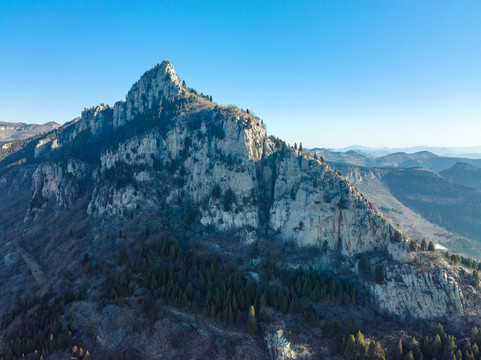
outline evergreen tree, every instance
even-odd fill
[[[431,241],[430,240],[428,247],[428,251],[434,252],[435,251],[435,247],[433,242]]]
[[[236,323],[237,327],[241,327],[242,325],[242,318],[240,310],[237,311],[236,319]]]
[[[426,251],[428,247],[427,243],[425,239],[423,239],[421,243],[421,249],[424,251]]]
[[[341,353],[344,354],[346,346],[346,341],[345,337],[342,338],[341,349]]]
[[[255,315],[255,311],[254,306],[251,305],[248,312],[247,326],[247,330],[248,334],[252,335],[252,336],[256,334],[257,330],[257,321]]]
[[[384,269],[382,264],[377,264],[374,270],[374,281],[378,284],[382,284],[384,281]]]
[[[436,335],[437,333],[440,337],[442,343],[444,344],[446,342],[447,336],[441,323],[438,323],[438,325],[436,331]]]
[[[419,347],[419,344],[415,337],[413,337],[410,341],[408,345],[408,351],[412,352],[413,353],[413,357],[417,360],[421,360],[420,359],[422,356],[421,351]]]
[[[356,343],[354,335],[353,336],[352,334],[348,336],[345,346],[344,355],[346,359],[347,360],[351,360],[355,359],[356,353]]]
[[[371,341],[368,351],[367,355],[367,359],[372,360],[385,360],[385,352],[380,343],[375,341]]]
[[[356,334],[356,349],[355,354],[356,352],[356,357],[362,359],[365,357],[366,349],[365,340],[364,336],[359,329],[358,332]]]
[[[472,344],[479,344],[480,342],[480,334],[478,328],[476,326],[471,330],[470,340]]]
[[[480,280],[479,274],[477,270],[474,270],[472,274],[472,285],[475,287],[479,286]]]
[[[426,336],[423,343],[422,348],[422,352],[425,358],[431,358],[432,356],[432,349],[430,341],[428,337],[429,336]]]
[[[440,358],[442,351],[443,346],[442,343],[441,338],[439,334],[436,334],[432,346],[432,356],[437,359],[441,359]]]
[[[358,264],[358,273],[361,274],[367,274],[369,271],[369,262],[365,255],[363,254],[361,254]]]
[[[403,349],[401,339],[400,339],[396,348],[395,353],[395,360],[402,360],[403,358]]]
[[[289,309],[290,314],[293,315],[297,313],[298,307],[298,299],[296,295],[293,296]]]
[[[473,344],[472,347],[473,354],[474,354],[477,359],[479,352],[479,348],[477,344]]]
[[[264,295],[265,294],[262,294],[259,300],[259,310],[261,311],[264,307],[266,303],[266,301]]]

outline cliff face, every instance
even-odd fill
[[[299,247],[319,247],[329,255],[351,257],[364,252],[385,252],[386,258],[378,260],[386,270],[386,281],[380,285],[366,284],[383,312],[404,317],[436,318],[448,314],[462,314],[466,303],[456,279],[446,275],[450,270],[446,264],[417,270],[416,263],[400,233],[383,214],[378,211],[341,175],[322,162],[296,150],[288,148],[284,142],[267,135],[265,128],[259,119],[234,107],[219,106],[185,87],[175,73],[172,65],[165,62],[145,74],[130,90],[125,101],[117,102],[113,108],[102,106],[84,111],[81,117],[61,127],[56,135],[38,139],[33,152],[35,170],[24,176],[30,185],[31,198],[24,219],[26,226],[32,227],[53,212],[58,214],[67,210],[81,197],[89,200],[84,214],[98,223],[119,222],[135,212],[170,208],[184,213],[187,221],[194,223],[198,231],[236,232],[236,241],[251,243],[263,236],[270,241],[294,242]],[[7,188],[12,178],[9,174],[7,157],[0,165],[4,170],[0,183]],[[343,268],[356,276],[356,267],[347,265]]]

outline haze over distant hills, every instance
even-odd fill
[[[35,135],[48,132],[59,127],[60,125],[54,122],[50,122],[43,124],[34,124],[18,123],[6,122],[0,121],[0,144],[16,140],[23,140]]]
[[[475,159],[481,159],[481,146],[461,147],[442,147],[422,146],[418,146],[398,148],[376,148],[359,145],[352,145],[344,148],[328,149],[337,152],[343,152],[354,151],[366,156],[373,157],[379,157],[401,152],[411,154],[427,151],[439,156],[450,157],[461,157]]]
[[[380,157],[368,156],[353,150],[349,150],[346,152],[333,151],[320,148],[316,148],[309,150],[312,154],[317,153],[318,156],[322,156],[327,161],[331,161],[369,167],[404,168],[418,167],[432,170],[438,172],[449,169],[457,163],[460,162],[471,164],[480,167],[481,165],[481,159],[477,159],[458,157],[439,156],[433,153],[427,151],[423,151],[415,153],[407,153],[403,152],[391,153]]]

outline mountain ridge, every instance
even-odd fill
[[[10,142],[17,140],[24,140],[30,137],[44,133],[46,133],[59,127],[61,125],[52,121],[44,124],[13,123],[9,122],[0,121],[0,145],[4,148],[8,147]]]
[[[317,153],[318,156],[322,156],[327,161],[331,161],[341,163],[349,163],[354,165],[372,167],[370,168],[379,167],[408,168],[413,167],[426,168],[436,172],[440,172],[449,169],[458,162],[464,162],[481,168],[481,159],[473,159],[453,157],[447,157],[439,156],[428,151],[423,151],[410,154],[402,152],[391,153],[380,157],[368,157],[352,150],[345,152],[337,152],[324,149],[315,148],[309,150],[311,154]]]

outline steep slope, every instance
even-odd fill
[[[470,164],[462,162],[458,162],[452,167],[440,173],[443,177],[457,183],[480,190],[481,190],[481,168],[477,166]]]
[[[481,258],[481,251],[479,245],[479,234],[465,231],[473,226],[458,226],[458,233],[453,233],[452,225],[447,229],[443,227],[447,225],[442,219],[463,221],[471,223],[476,222],[476,217],[472,218],[470,210],[464,206],[477,197],[474,191],[446,181],[438,175],[428,171],[421,171],[417,169],[383,169],[360,167],[348,164],[336,163],[330,163],[333,167],[339,169],[347,179],[391,219],[400,226],[404,233],[417,240],[428,239],[447,248],[451,251],[475,258]],[[402,186],[388,181],[398,176]],[[440,193],[435,191],[441,184],[448,188]],[[466,192],[461,196],[455,191],[459,188]],[[416,189],[407,191],[405,187],[413,187]],[[439,206],[440,201],[446,201],[445,205]],[[416,182],[416,174],[418,179],[421,175],[422,180]],[[410,201],[406,200],[406,196],[410,197]],[[459,207],[455,204],[465,204]],[[394,174],[386,176],[392,172]],[[477,212],[479,207],[475,207]]]
[[[481,222],[479,221],[481,213],[481,193],[471,188],[448,181],[435,172],[422,169],[398,169],[389,171],[382,171],[383,182],[389,187],[391,191],[400,201],[421,214],[430,221],[438,224],[452,232],[480,241],[481,237]]]
[[[464,315],[473,311],[480,298],[469,285],[470,277],[465,271],[450,266],[437,254],[417,253],[405,236],[337,171],[309,155],[287,147],[284,142],[268,135],[260,119],[234,107],[220,106],[185,86],[176,75],[171,64],[164,62],[144,74],[128,93],[126,99],[111,107],[100,106],[84,111],[80,117],[49,134],[33,139],[0,161],[0,206],[2,247],[0,253],[5,261],[0,265],[1,291],[7,295],[0,308],[4,314],[15,302],[17,296],[27,297],[37,294],[49,294],[50,287],[57,292],[70,288],[79,289],[75,294],[80,299],[82,293],[90,294],[83,300],[74,301],[72,309],[88,316],[97,328],[113,321],[108,307],[96,309],[90,304],[107,284],[87,278],[102,264],[112,264],[115,273],[125,257],[136,259],[139,251],[139,268],[147,268],[150,257],[137,248],[154,236],[183,236],[194,246],[203,246],[249,270],[255,280],[261,271],[259,262],[235,257],[250,251],[254,245],[264,249],[264,258],[289,268],[310,267],[355,281],[366,295],[365,304],[374,301],[375,309],[390,316],[431,320],[445,318],[455,324],[464,324]],[[362,255],[374,267],[384,268],[385,276],[374,282],[371,276],[358,274],[358,264]],[[121,305],[124,298],[117,296],[115,308],[130,325],[139,303],[129,302],[131,308]],[[118,343],[136,345],[135,334],[128,332],[118,335]],[[147,285],[131,285],[132,294],[141,295],[154,280],[149,278]],[[102,340],[99,348],[115,348],[115,344]],[[149,344],[153,334],[142,333],[142,340]],[[181,252],[172,247],[172,256]],[[295,251],[285,251],[288,243]]]

